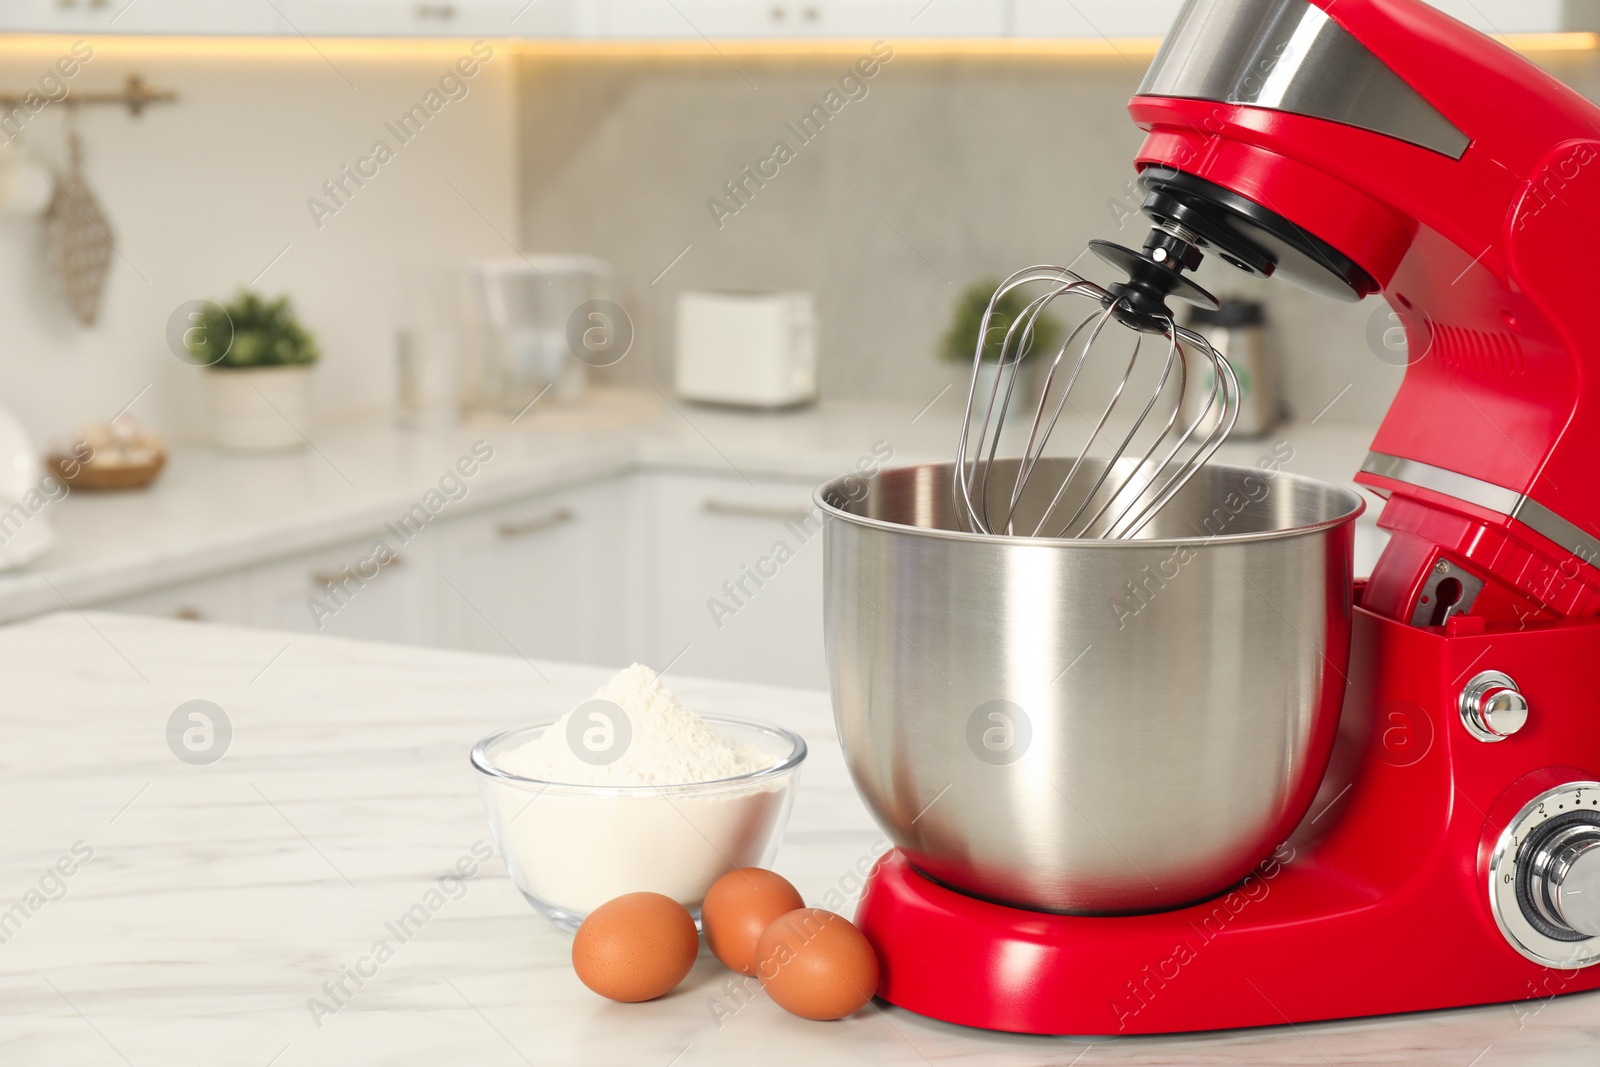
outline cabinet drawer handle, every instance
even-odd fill
[[[529,535],[574,521],[577,517],[571,510],[563,508],[543,516],[519,522],[502,522],[497,525],[497,533],[503,540]]]
[[[336,570],[317,570],[310,573],[309,577],[312,584],[319,587],[331,585],[338,586],[350,577],[354,577],[361,581],[364,576],[358,575],[348,575],[342,571]],[[392,555],[386,560],[380,560],[376,561],[380,570],[390,567],[401,565],[403,559],[397,555]],[[371,576],[365,576],[369,581]]]
[[[770,519],[794,522],[804,522],[812,515],[808,509],[777,506],[768,506],[722,501],[712,498],[704,502],[703,509],[706,513],[738,517]]]

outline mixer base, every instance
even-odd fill
[[[956,893],[918,874],[897,851],[882,860],[862,899],[856,921],[878,952],[882,973],[878,996],[909,1011],[961,1025],[1009,1032],[1061,1035],[1156,1034],[1276,1025],[1507,1001],[1516,1018],[1530,1017],[1552,996],[1600,987],[1600,968],[1565,970],[1543,968],[1519,958],[1466,961],[1439,936],[1417,928],[1397,951],[1352,946],[1338,931],[1359,923],[1318,930],[1281,930],[1263,906],[1272,896],[1240,897],[1233,912],[1223,898],[1175,912],[1129,917],[1060,916],[1001,906]]]
[[[1505,1002],[1512,1016],[1525,1020],[1553,996],[1600,988],[1600,967],[1545,966],[1513,946],[1490,907],[1491,854],[1520,808],[1556,785],[1600,779],[1600,742],[1592,725],[1592,673],[1572,665],[1600,663],[1600,625],[1593,620],[1517,630],[1407,627],[1357,607],[1344,720],[1316,816],[1232,892],[1175,911],[1121,916],[1069,916],[1012,908],[963,895],[921,876],[897,850],[880,861],[858,906],[857,923],[880,955],[882,998],[909,1011],[968,1026],[1025,1033],[1097,1035],[1168,1033],[1272,1025]],[[1464,730],[1457,702],[1461,681],[1490,666],[1520,680],[1533,707],[1526,729],[1502,744],[1484,744]]]

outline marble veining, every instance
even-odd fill
[[[916,1065],[1287,1064],[1592,1067],[1600,1053],[1600,995],[1584,994],[1537,1003],[1212,1034],[1106,1040],[1004,1036],[936,1023],[878,1003],[840,1024],[806,1023],[741,990],[706,952],[680,990],[648,1005],[615,1005],[589,994],[569,971],[569,936],[533,915],[493,858],[417,927],[393,928],[488,831],[465,754],[489,730],[566,709],[604,680],[604,670],[504,658],[69,611],[1,629],[0,798],[6,846],[0,852],[0,918],[23,901],[0,946],[0,1064],[63,1067],[114,1065],[531,1064],[678,1067],[808,1064]],[[767,719],[801,731],[812,749],[778,867],[812,901],[855,890],[851,870],[881,839],[846,779],[825,695],[668,677],[695,709]],[[206,767],[181,763],[166,746],[166,721],[176,705],[200,697],[223,707],[235,732],[224,758]],[[381,941],[392,951],[335,1004],[327,989]],[[313,1013],[313,998],[336,1009]]]

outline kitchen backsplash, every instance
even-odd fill
[[[180,98],[134,118],[121,108],[85,108],[79,119],[87,179],[110,220],[116,248],[97,326],[87,330],[70,321],[42,266],[37,207],[0,207],[0,322],[4,322],[0,399],[16,411],[43,446],[90,419],[108,419],[139,396],[131,411],[177,440],[203,434],[199,371],[173,357],[165,340],[169,315],[185,300],[225,298],[254,279],[265,294],[289,293],[326,353],[316,377],[316,406],[322,414],[387,407],[394,396],[395,334],[403,318],[400,265],[504,254],[516,232],[513,58],[500,54],[440,87],[472,42],[402,44],[375,51],[196,41],[189,47],[92,38],[94,55],[70,81],[72,92],[118,88],[132,71]],[[49,104],[0,150],[60,165],[65,105]],[[32,88],[57,59],[57,51],[12,42],[0,55],[0,89]]]
[[[932,355],[960,288],[1033,263],[1070,261],[1095,236],[1136,244],[1143,240],[1130,161],[1142,138],[1123,108],[1142,77],[1143,61],[893,57],[862,52],[821,57],[633,58],[623,61],[523,59],[519,69],[523,237],[528,248],[594,252],[618,266],[618,299],[636,321],[636,350],[611,373],[631,382],[669,383],[675,294],[684,288],[791,287],[815,291],[819,310],[820,387],[824,398],[863,397],[927,401],[957,377]],[[1334,304],[1281,283],[1262,286],[1228,267],[1207,262],[1200,279],[1217,293],[1266,297],[1290,410],[1296,417],[1373,421],[1381,415],[1401,378],[1392,353],[1380,361],[1368,340],[1387,328],[1387,308],[1375,299],[1356,306]],[[1559,73],[1594,92],[1597,64],[1586,60]]]
[[[182,47],[100,39],[71,81],[72,91],[117,87],[134,71],[180,98],[135,118],[118,108],[85,109],[79,120],[88,182],[104,206],[116,245],[98,326],[87,330],[71,322],[44,269],[37,212],[7,159],[62,164],[64,105],[51,104],[0,139],[0,396],[44,444],[134,402],[133,412],[177,441],[203,435],[200,374],[168,351],[167,320],[183,301],[224,297],[253,280],[265,294],[289,293],[327,354],[315,380],[318,416],[387,409],[394,401],[395,333],[406,317],[401,268],[526,252],[592,252],[616,265],[616,297],[635,320],[635,350],[603,375],[635,385],[670,384],[675,294],[686,288],[760,287],[809,289],[818,296],[822,396],[928,402],[961,374],[932,356],[961,287],[1032,263],[1070,260],[1094,237],[1140,241],[1129,161],[1141,138],[1123,111],[1143,72],[1138,59],[933,58],[893,52],[892,43],[822,55],[511,56],[503,47],[470,77],[440,82],[473,47],[467,41],[317,49],[195,43]],[[1267,297],[1291,411],[1303,419],[1375,420],[1398,384],[1400,370],[1374,355],[1369,339],[1385,326],[1383,305],[1341,306],[1208,263],[1201,280],[1219,293]],[[0,56],[0,89],[33,88],[59,59],[51,44],[14,42]],[[1600,89],[1600,61],[1568,58],[1557,74],[1593,95]],[[425,123],[401,121],[433,91],[440,99]]]

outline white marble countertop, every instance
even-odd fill
[[[742,478],[779,477],[818,483],[848,471],[881,440],[890,443],[896,464],[950,459],[965,395],[954,387],[925,407],[890,403],[832,404],[784,413],[750,414],[695,406],[653,395],[656,417],[623,428],[540,431],[534,418],[523,426],[407,431],[384,419],[347,422],[314,432],[310,447],[286,454],[239,455],[200,446],[174,448],[159,480],[148,490],[118,493],[74,492],[38,512],[54,525],[59,541],[49,553],[24,568],[0,575],[0,622],[100,602],[368,535],[418,501],[475,441],[488,440],[496,455],[471,482],[469,495],[450,509],[456,515],[538,492],[645,469],[685,469]],[[1347,483],[1364,457],[1373,428],[1328,420],[1315,425],[1290,424],[1262,440],[1229,442],[1218,461],[1252,463],[1286,441],[1295,452],[1285,469]]]
[[[588,695],[604,671],[511,659],[70,611],[0,629],[0,673],[9,683],[0,710],[0,803],[6,813],[0,871],[0,1063],[60,1067],[112,1065],[535,1064],[681,1067],[807,1064],[916,1065],[1400,1064],[1463,1067],[1593,1065],[1600,1043],[1600,994],[1558,997],[1520,1016],[1508,1006],[1209,1034],[1099,1040],[1013,1036],[956,1028],[878,1004],[841,1023],[817,1024],[786,1015],[760,995],[718,1026],[709,1006],[729,974],[705,952],[679,990],[647,1005],[616,1005],[590,994],[569,971],[570,937],[536,916],[492,859],[319,1028],[306,1002],[387,934],[385,923],[420,901],[441,875],[488,835],[466,752],[487,731],[562,710]],[[872,851],[878,836],[846,778],[825,695],[671,678],[671,685],[697,710],[763,718],[798,729],[812,747],[778,867],[813,902],[848,882],[852,865]],[[225,756],[209,766],[186,765],[169,752],[164,729],[174,708],[196,698],[224,708],[234,732]]]

